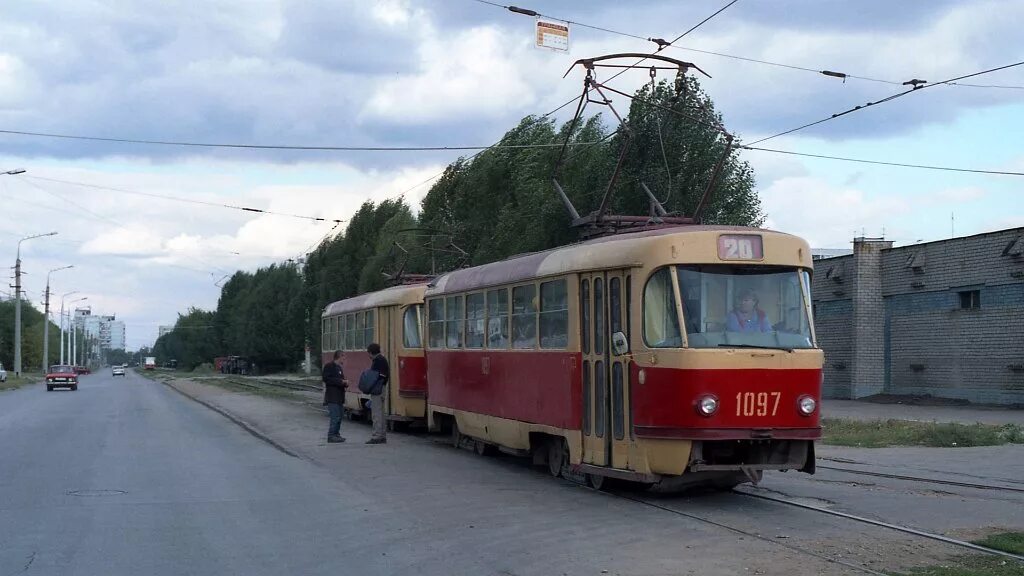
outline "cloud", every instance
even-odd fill
[[[961,203],[972,202],[986,197],[986,191],[979,187],[960,187],[941,190],[934,194],[934,199],[950,203]]]
[[[163,244],[160,237],[144,226],[138,224],[102,232],[97,236],[83,244],[80,253],[86,255],[146,256],[158,255],[163,249]]]
[[[859,189],[834,186],[821,179],[813,177],[791,177],[777,180],[759,193],[766,216],[765,227],[802,236],[815,248],[834,248],[848,246],[853,237],[865,233],[869,236],[881,236],[881,226],[898,221],[901,216],[910,212],[913,204],[904,199],[892,196],[874,197]],[[899,235],[905,232],[898,227],[887,228],[887,235]]]

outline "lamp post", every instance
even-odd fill
[[[15,296],[16,300],[15,309],[15,322],[14,365],[15,376],[20,377],[21,373],[21,288],[20,278],[21,274],[20,246],[22,242],[32,239],[37,238],[56,235],[56,231],[53,232],[28,236],[19,240],[17,246],[15,273]],[[25,172],[23,171],[12,170],[4,173],[10,175]]]
[[[42,370],[44,374],[47,372],[49,364],[49,352],[48,329],[50,321],[49,316],[50,292],[50,275],[54,272],[69,269],[75,267],[72,265],[61,267],[49,270],[47,274],[47,281],[45,294],[44,315],[43,344],[43,349]]]
[[[61,364],[65,364],[65,359],[71,359],[71,345],[72,339],[70,331],[72,325],[70,311],[68,316],[67,324],[69,331],[67,338],[67,343],[66,348],[64,342],[64,329],[65,325],[64,316],[64,298],[70,295],[79,293],[75,291],[63,294],[61,306]],[[69,304],[73,304],[88,299],[88,296],[67,302]]]

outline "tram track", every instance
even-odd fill
[[[743,489],[734,489],[733,493],[751,498],[755,498],[845,519],[892,530],[972,550],[981,553],[1009,558],[1017,561],[1024,562],[1024,556],[983,546],[969,542],[909,527],[839,511],[780,497],[753,493]]]
[[[809,550],[803,547],[788,543],[706,517],[681,510],[646,499],[619,492],[601,491],[590,488],[596,492],[612,497],[630,501],[645,506],[686,518],[740,535],[768,543],[802,555],[809,556],[833,564],[845,567],[858,572],[875,576],[888,576],[886,573],[858,564]]]
[[[953,486],[983,490],[1003,491],[1024,493],[1024,488],[1018,487],[957,481],[897,474],[878,472],[817,464],[817,469],[834,471],[849,474],[859,475],[900,480]]]

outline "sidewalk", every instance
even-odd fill
[[[1024,425],[1024,410],[1014,409],[984,408],[973,406],[926,406],[899,404],[883,404],[853,400],[827,399],[822,399],[822,416],[826,418],[840,418],[856,420],[880,420],[893,419],[932,422],[951,422],[967,424],[980,423],[997,425],[1006,424]]]

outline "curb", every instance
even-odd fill
[[[161,383],[187,398],[221,415],[240,427],[258,439],[263,441],[283,453],[294,458],[303,459],[303,457],[281,444],[242,419],[215,405],[191,395],[185,392],[174,385],[166,381],[160,380]]]

